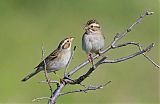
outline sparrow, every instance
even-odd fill
[[[92,62],[93,65],[93,60],[92,55],[93,53],[98,54],[100,55],[100,51],[104,46],[104,37],[101,31],[101,29],[100,24],[95,20],[94,19],[87,21],[87,22],[84,28],[85,31],[82,37],[82,49],[86,52],[88,56],[88,60]]]
[[[38,73],[43,70],[45,70],[45,66],[48,73],[51,72],[55,72],[62,68],[63,67],[65,67],[68,63],[70,59],[72,51],[71,53],[71,46],[74,39],[73,37],[68,37],[70,38],[67,38],[61,41],[58,46],[57,49],[56,49],[48,56],[44,59],[45,61],[45,64],[44,62],[44,61],[43,61],[37,66],[36,66],[34,71],[30,74],[23,78],[22,81],[26,81]]]

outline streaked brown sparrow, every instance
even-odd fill
[[[96,20],[91,20],[87,21],[87,22],[84,28],[85,29],[85,33],[83,34],[82,41],[82,48],[88,55],[88,59],[93,62],[92,58],[92,54],[94,53],[99,54],[100,50],[104,47],[104,37],[101,32],[101,28],[99,24]]]
[[[44,61],[42,61],[39,65],[35,67],[36,70],[32,72],[32,73],[28,75],[24,78],[23,77],[22,81],[25,81],[29,79],[35,75],[39,72],[45,69],[45,65],[46,65],[46,68],[47,72],[53,72],[57,71],[61,68],[66,66],[67,65],[69,60],[71,56],[71,48],[72,42],[74,38],[72,37],[68,37],[70,38],[67,38],[61,41],[59,44],[58,48],[51,53],[50,55],[45,58],[45,64]]]

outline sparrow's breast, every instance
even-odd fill
[[[60,55],[57,59],[50,63],[50,66],[49,64],[48,70],[52,71],[56,71],[65,66],[66,66],[71,56],[71,51],[67,50],[63,52],[62,53],[64,54],[60,54]]]

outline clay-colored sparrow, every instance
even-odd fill
[[[57,71],[61,68],[67,65],[68,62],[71,56],[71,48],[72,42],[74,38],[72,37],[68,37],[70,38],[67,38],[61,41],[57,49],[52,52],[49,56],[45,58],[45,63],[44,62],[43,60],[37,67],[35,67],[36,70],[30,74],[26,76],[26,77],[21,80],[24,81],[25,81],[29,79],[35,75],[39,72],[45,69],[44,66],[45,68],[45,64],[46,62],[46,68],[47,72],[53,72]]]
[[[93,62],[92,57],[92,53],[94,53],[99,54],[100,50],[104,47],[104,37],[101,32],[101,28],[99,24],[96,20],[89,20],[86,24],[84,28],[85,29],[85,33],[83,34],[82,41],[82,48],[88,55],[88,57],[89,61]]]

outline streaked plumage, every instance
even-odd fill
[[[35,68],[36,70],[30,74],[26,76],[26,77],[22,79],[22,81],[26,81],[27,80],[39,72],[45,69],[45,65],[46,62],[46,66],[47,72],[54,72],[67,65],[68,62],[71,56],[71,48],[72,42],[74,38],[72,37],[68,37],[70,38],[67,38],[61,41],[57,49],[53,51],[50,55],[45,58],[45,62],[43,61],[37,66]]]
[[[97,53],[95,54],[99,53],[99,52],[104,46],[104,37],[101,32],[101,28],[99,24],[96,20],[89,20],[86,24],[84,30],[85,28],[85,33],[83,34],[82,41],[82,49],[89,55],[93,53]]]

